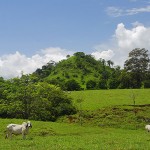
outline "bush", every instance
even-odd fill
[[[119,83],[117,79],[109,79],[108,84],[109,89],[116,89],[119,85]]]
[[[0,109],[0,117],[7,118],[20,118],[37,120],[48,121],[54,121],[60,116],[72,114],[76,112],[76,110],[72,103],[71,99],[63,92],[60,88],[50,84],[42,82],[40,82],[36,84],[29,84],[25,86],[20,84],[16,90],[8,91],[10,92],[5,92],[6,94],[6,100],[1,100]],[[7,104],[4,103],[8,102],[7,103]],[[10,87],[13,88],[15,87]]]
[[[81,90],[81,88],[79,84],[76,80],[72,79],[73,80],[68,80],[65,84],[65,89],[68,91],[77,91]]]
[[[86,85],[86,89],[96,89],[97,86],[96,81],[92,80],[88,80],[90,81],[87,81]]]
[[[145,82],[144,80],[144,88],[150,88],[150,80],[146,80]]]
[[[106,80],[100,80],[98,84],[98,88],[103,89],[107,89],[107,84]]]

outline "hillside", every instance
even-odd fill
[[[74,105],[78,108],[78,113],[71,116],[71,119],[67,120],[69,119],[65,117],[60,120],[66,122],[70,121],[72,123],[79,123],[83,125],[94,125],[104,127],[124,128],[131,129],[139,129],[143,128],[145,124],[149,124],[150,119],[149,115],[150,107],[150,94],[149,96],[150,89],[116,89],[112,90],[94,90],[78,91],[74,91],[68,94],[73,98]]]
[[[106,81],[112,74],[115,70],[115,69],[110,67],[110,65],[106,65],[106,61],[104,60],[100,60],[98,61],[94,59],[91,55],[86,55],[82,52],[76,52],[72,57],[68,56],[66,60],[63,60],[58,63],[49,63],[46,65],[41,68],[43,69],[37,69],[33,74],[39,77],[39,79],[45,80],[49,83],[56,84],[60,86],[65,90],[69,90],[67,87],[68,82],[73,80],[75,83],[75,84],[79,85],[78,88],[73,89],[69,89],[71,90],[90,89],[102,88],[106,88],[105,85],[104,85],[100,87],[100,84],[98,85],[95,84],[100,82],[98,81],[104,81],[102,82],[106,83]],[[87,88],[87,84],[89,81],[89,85]]]

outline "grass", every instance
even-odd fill
[[[80,126],[76,124],[57,123],[49,122],[32,121],[33,127],[30,131],[29,135],[28,135],[26,140],[22,140],[22,136],[13,136],[12,140],[8,139],[4,139],[4,135],[3,131],[5,130],[5,126],[9,123],[11,122],[15,122],[19,123],[23,121],[24,120],[8,119],[0,119],[0,127],[1,125],[0,134],[0,149],[5,150],[27,150],[25,149],[32,150],[85,150],[92,150],[90,149],[97,150],[148,150],[150,147],[150,134],[145,132],[144,128],[140,130],[133,130],[109,128],[105,128],[88,126]]]
[[[135,97],[135,101],[136,105],[149,104],[150,102],[150,89],[116,89],[114,90],[95,90],[79,91],[75,91],[70,93],[71,97],[73,98],[74,104],[78,106],[79,104],[78,105],[76,101],[77,99],[81,99],[83,100],[82,105],[82,110],[94,110],[99,109],[105,107],[117,105],[133,105],[133,94]]]
[[[78,115],[75,115],[76,118],[75,122],[80,122],[84,124],[101,126],[119,128],[133,129],[142,128],[145,124],[149,123],[150,119],[149,115],[150,109],[150,89],[117,89],[113,90],[98,90],[76,91],[70,93],[70,94],[73,99],[74,105],[76,105],[79,110],[80,110]],[[79,116],[81,116],[81,118],[79,121]],[[82,99],[79,101],[78,103],[78,99]],[[135,106],[134,103],[134,99],[135,101]]]
[[[139,106],[141,105],[150,104],[150,89],[130,90],[105,90],[83,91],[71,92],[70,95],[73,99],[74,104],[80,109],[82,110],[83,123],[82,127],[79,122],[76,123],[62,122],[61,117],[58,122],[53,122],[31,121],[33,126],[26,140],[22,140],[22,136],[13,136],[12,140],[4,138],[5,134],[4,132],[7,124],[12,123],[21,123],[26,120],[16,119],[0,119],[0,149],[5,150],[59,150],[99,150],[150,150],[150,133],[146,132],[144,128],[146,123],[141,119],[144,117],[149,119],[150,106]],[[132,106],[133,104],[133,94],[135,97],[136,107]],[[77,103],[77,99],[82,99],[81,103]],[[135,108],[137,112],[136,117],[133,110],[134,110]],[[77,118],[80,117],[76,113]]]

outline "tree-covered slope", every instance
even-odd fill
[[[65,60],[63,60],[56,64],[49,63],[45,66],[42,67],[42,69],[37,69],[35,73],[34,74],[39,77],[39,79],[45,80],[50,83],[54,84],[58,84],[60,86],[65,90],[74,90],[87,89],[85,88],[92,89],[103,88],[98,85],[99,81],[103,81],[105,84],[107,79],[112,75],[115,70],[116,69],[112,68],[108,65],[107,66],[105,60],[100,60],[98,61],[94,59],[91,55],[86,55],[82,52],[78,52],[73,55],[74,56],[69,57]],[[70,85],[70,83],[74,83],[74,85]],[[104,85],[104,86],[104,89],[106,85]],[[72,88],[69,87],[72,86]],[[89,82],[89,86],[88,84]]]
[[[122,88],[120,89],[129,88],[150,88],[150,63],[149,65],[150,60],[148,56],[148,51],[144,49],[139,49],[137,48],[130,52],[129,54],[129,59],[125,61],[125,68],[121,70],[120,66],[113,66],[113,62],[110,60],[106,61],[103,59],[95,60],[95,58],[91,55],[86,55],[85,53],[81,52],[74,53],[74,55],[70,57],[69,55],[68,55],[66,60],[63,60],[58,63],[53,62],[49,62],[48,64],[43,66],[42,69],[37,69],[32,75],[37,79],[41,81],[46,81],[49,83],[54,84],[59,86],[64,90],[70,90],[68,91],[87,89],[111,89]],[[136,71],[134,70],[136,67]]]

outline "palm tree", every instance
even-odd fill
[[[113,68],[114,62],[110,60],[108,60],[107,63],[110,68],[112,66]]]

